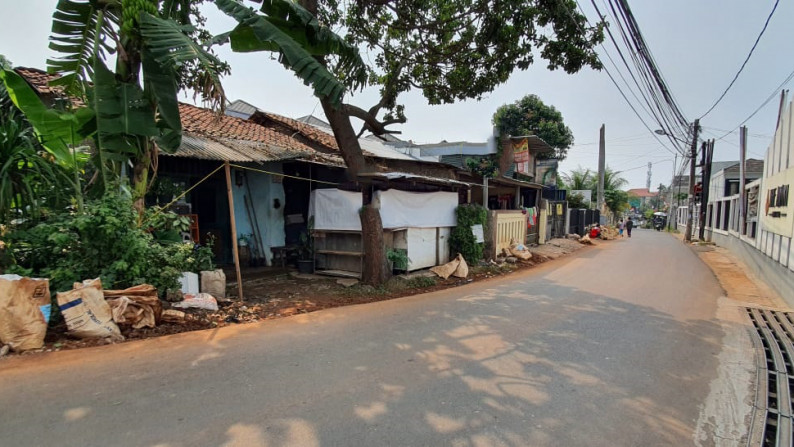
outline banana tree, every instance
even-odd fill
[[[71,96],[81,99],[89,105],[74,112],[88,115],[95,123],[93,161],[97,174],[94,184],[101,189],[118,181],[123,164],[131,162],[133,190],[136,208],[143,210],[143,198],[149,187],[159,151],[174,152],[180,146],[182,132],[177,97],[180,87],[188,86],[187,78],[202,80],[197,92],[206,100],[222,105],[225,100],[219,77],[227,70],[223,63],[197,41],[198,30],[190,23],[196,13],[194,0],[166,0],[162,2],[149,0],[59,0],[53,18],[50,48],[59,55],[48,61],[48,72],[60,76],[53,82]],[[115,54],[115,70],[108,68],[106,61],[109,53]],[[193,73],[187,74],[184,67],[190,67]]]

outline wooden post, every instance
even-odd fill
[[[237,238],[236,222],[234,212],[233,192],[232,187],[229,161],[226,161],[224,166],[226,179],[231,227],[233,255],[238,287],[238,299],[243,302],[243,289],[241,275]]]

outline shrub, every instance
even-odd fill
[[[483,225],[484,232],[487,224],[487,211],[484,207],[474,204],[459,205],[456,210],[457,226],[452,230],[449,241],[451,253],[454,254],[461,253],[469,265],[476,265],[482,259],[483,251],[483,243],[477,243],[471,227],[478,224]]]
[[[156,286],[161,294],[179,287],[178,279],[182,271],[196,271],[212,268],[210,247],[196,247],[191,243],[178,243],[163,245],[156,242],[151,234],[137,225],[138,217],[129,198],[116,195],[107,195],[100,199],[88,201],[82,212],[68,210],[52,214],[46,219],[29,228],[9,231],[5,238],[17,263],[7,270],[12,273],[49,278],[52,292],[70,290],[74,282],[100,277],[105,288],[124,288],[138,284],[147,283]]]

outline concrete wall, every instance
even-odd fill
[[[774,261],[764,253],[756,249],[752,244],[732,235],[714,232],[712,235],[712,239],[716,244],[727,248],[744,262],[754,274],[760,278],[777,292],[786,302],[790,306],[794,307],[794,273],[789,269]]]
[[[283,246],[285,242],[284,217],[283,212],[285,201],[284,189],[281,183],[276,183],[274,175],[246,170],[242,170],[247,179],[259,229],[264,247],[264,255],[267,261],[267,265],[272,265],[272,255],[270,248],[274,246]],[[249,218],[244,197],[249,195],[244,180],[242,186],[236,186],[237,169],[232,169],[232,183],[236,224],[238,236],[254,233],[252,220],[255,219],[253,215]],[[268,163],[262,166],[255,166],[256,169],[279,173],[283,172],[280,163]],[[278,210],[274,206],[274,199],[278,199],[280,204]]]

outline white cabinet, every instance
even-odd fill
[[[447,227],[438,227],[436,228],[410,228],[394,231],[394,248],[406,250],[409,259],[408,270],[411,271],[431,267],[449,262],[449,236],[451,232],[451,228]]]

